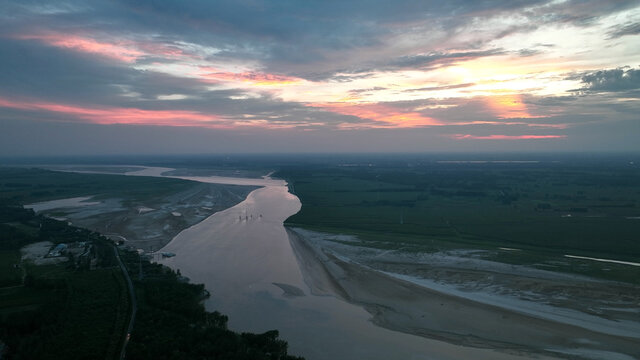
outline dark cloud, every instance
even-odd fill
[[[418,41],[399,50],[395,59],[383,52],[396,33],[410,30],[418,24],[421,32],[439,31],[446,38],[470,31],[469,23],[486,21],[499,16],[520,16],[529,20],[517,25],[509,25],[488,33],[468,45],[469,52],[496,51],[470,47],[484,46],[487,42],[513,33],[530,31],[541,25],[557,22],[583,24],[638,4],[633,1],[570,1],[549,4],[546,0],[527,1],[519,0],[474,1],[470,0],[407,0],[403,1],[369,0],[304,2],[292,0],[275,1],[199,0],[178,2],[170,0],[141,0],[95,1],[68,0],[52,3],[48,1],[6,2],[0,6],[0,12],[13,15],[6,18],[5,25],[19,27],[21,31],[43,28],[62,30],[103,32],[126,38],[136,34],[159,37],[165,41],[185,41],[214,47],[220,50],[214,58],[252,60],[260,61],[269,71],[300,76],[311,80],[328,78],[341,71],[353,73],[359,68],[377,68],[386,64],[398,66],[427,66],[435,61],[445,61],[448,55],[453,62],[455,54],[437,45]],[[379,58],[366,66],[357,66],[367,62],[363,49]]]
[[[625,69],[620,68],[616,69],[602,70],[586,74],[581,77],[581,80],[584,85],[583,90],[598,92],[616,92],[640,89],[640,69]]]
[[[122,139],[123,151],[199,151],[283,151],[327,149],[351,151],[359,149],[420,151],[457,146],[440,137],[454,127],[478,130],[483,124],[434,127],[425,129],[349,132],[332,130],[344,125],[368,125],[370,120],[284,101],[263,88],[245,89],[215,88],[215,84],[143,69],[162,59],[165,66],[174,60],[146,54],[133,63],[123,64],[98,55],[49,46],[35,40],[16,40],[16,35],[44,32],[79,35],[109,43],[161,44],[185,50],[190,45],[216,51],[189,54],[203,61],[252,67],[258,71],[332,82],[348,82],[377,75],[374,71],[435,68],[464,61],[501,55],[534,56],[555,45],[551,44],[523,44],[515,49],[497,49],[490,41],[510,35],[529,32],[549,24],[588,26],[610,15],[638,5],[636,1],[571,0],[562,2],[519,0],[476,1],[472,0],[405,0],[302,1],[206,0],[178,1],[168,0],[58,1],[12,0],[0,2],[0,97],[90,107],[113,107],[155,110],[184,110],[217,115],[236,122],[263,121],[276,126],[296,125],[310,132],[264,133],[264,129],[228,131],[131,126],[103,126],[74,123],[61,112],[3,107],[0,111],[0,150],[21,149],[20,142],[35,144],[34,152],[47,153],[49,148],[106,152]],[[579,124],[611,121],[616,134],[632,133],[631,119],[639,112],[633,102],[620,102],[615,96],[640,97],[640,69],[610,69],[572,75],[585,86],[572,96],[542,98],[524,97],[530,112],[549,116],[541,119],[521,119],[522,125],[504,125],[483,99],[434,99],[381,104],[405,112],[417,112],[445,123],[495,122],[485,130],[515,133],[528,128],[526,123]],[[616,25],[605,35],[614,38],[639,34],[638,23]],[[467,83],[409,89],[405,92],[461,89],[475,84]],[[354,95],[386,90],[383,86],[351,90]],[[34,130],[51,136],[30,140]],[[82,144],[72,145],[74,139],[84,139]],[[161,99],[174,94],[174,101]],[[578,115],[554,116],[562,112]]]
[[[367,93],[371,93],[377,91],[385,90],[388,88],[384,87],[373,87],[371,88],[359,89],[355,89],[349,90],[349,93],[353,95],[358,95]]]
[[[623,36],[632,35],[636,35],[640,34],[640,22],[636,23],[618,25],[612,28],[608,33],[608,39],[616,39]]]
[[[526,57],[537,55],[542,53],[542,51],[538,49],[521,49],[517,52],[519,56]]]
[[[78,101],[107,100],[116,93],[115,84],[128,84],[127,76],[131,74],[131,69],[91,57],[65,51],[30,41],[23,41],[0,38],[0,47],[2,51],[0,55],[0,93],[61,100],[66,99],[74,99]]]
[[[525,97],[525,103],[540,106],[566,106],[579,98],[576,96],[548,96],[546,97]]]
[[[486,38],[477,40],[475,45],[481,46],[489,41],[515,33],[532,31],[538,26],[555,22],[582,24],[634,6],[634,1],[603,2],[599,1],[568,1],[561,4],[548,4],[545,0],[531,1],[485,1],[453,0],[444,2],[435,0],[408,0],[404,1],[366,0],[317,2],[281,1],[266,2],[258,1],[204,1],[177,2],[166,0],[121,0],[118,4],[136,26],[143,24],[152,29],[167,28],[192,40],[225,49],[218,55],[259,60],[272,71],[297,75],[309,79],[328,78],[317,73],[322,73],[355,72],[353,61],[366,62],[360,55],[362,50],[383,49],[394,35],[418,24],[426,34],[435,29],[449,37],[469,30],[469,22],[475,19],[482,21],[498,16],[513,16],[518,14],[527,18],[529,23],[510,25],[487,34]],[[400,51],[400,58],[377,61],[363,68],[376,68],[382,64],[396,62],[396,66],[426,65],[449,52],[435,47],[432,53],[424,51],[424,45],[418,43]],[[378,51],[377,56],[387,56]]]
[[[403,92],[413,92],[434,91],[444,90],[455,89],[464,88],[476,85],[475,83],[464,83],[462,84],[458,84],[439,86],[418,88],[403,90]]]
[[[596,0],[567,0],[569,1],[555,2],[548,3],[543,6],[526,8],[523,12],[526,16],[535,21],[538,25],[555,23],[562,24],[569,24],[577,26],[588,26],[594,24],[603,17],[638,6],[637,1],[631,0],[608,1]]]
[[[385,69],[394,68],[421,68],[430,67],[436,64],[448,64],[466,60],[484,57],[500,55],[506,53],[501,49],[490,49],[490,50],[459,52],[452,52],[446,53],[442,52],[407,56],[402,57],[390,63]]]

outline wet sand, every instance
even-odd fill
[[[315,294],[334,294],[352,303],[361,305],[371,313],[375,324],[389,329],[465,345],[546,354],[552,352],[579,355],[583,358],[604,359],[632,359],[640,357],[640,350],[637,345],[640,340],[639,323],[628,323],[612,321],[574,312],[568,317],[563,317],[563,309],[556,308],[557,315],[550,318],[540,313],[521,311],[516,307],[510,308],[472,300],[464,296],[455,296],[404,280],[399,276],[392,276],[354,262],[349,259],[323,247],[321,241],[311,239],[306,231],[299,229],[289,229],[292,244],[304,270],[305,279]]]
[[[157,250],[165,245],[182,230],[201,221],[217,211],[226,209],[244,200],[256,186],[246,186],[226,185],[229,181],[219,184],[215,181],[197,181],[190,188],[173,194],[134,202],[129,199],[111,198],[94,201],[91,196],[61,199],[27,205],[24,206],[49,215],[56,214],[55,219],[68,221],[75,225],[99,232],[110,238],[126,241],[127,246],[148,251]],[[63,167],[48,167],[53,170],[71,172],[111,174],[138,176],[160,176],[171,168],[151,168],[131,166],[115,167],[106,166],[84,167],[65,166]],[[265,180],[260,186],[271,183]]]
[[[93,197],[91,196],[87,196],[85,197],[80,197],[61,199],[42,202],[25,205],[24,204],[24,208],[32,209],[36,212],[40,212],[49,210],[53,209],[66,208],[72,208],[79,207],[96,205],[101,202],[92,202],[88,201]]]

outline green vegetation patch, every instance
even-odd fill
[[[99,174],[82,174],[52,171],[40,169],[14,168],[6,168],[0,167],[0,203],[26,204],[50,200],[86,196],[96,196],[97,199],[118,198],[139,202],[161,198],[189,189],[194,183],[186,180],[151,177],[145,177]]]
[[[291,190],[302,200],[302,210],[285,221],[288,226],[299,226],[315,230],[356,235],[363,241],[362,246],[430,251],[457,247],[495,249],[499,247],[518,248],[534,254],[528,264],[536,264],[538,256],[549,258],[569,254],[639,262],[640,256],[640,168],[624,163],[592,163],[587,161],[504,164],[460,164],[414,161],[410,163],[399,160],[395,162],[371,162],[364,164],[293,165],[284,167],[276,175],[289,181]]]
[[[95,233],[36,215],[31,211],[20,207],[2,205],[0,211],[0,236],[0,262],[3,284],[0,288],[0,337],[6,346],[6,357],[10,359],[113,359],[118,357],[124,330],[128,317],[129,302],[122,272],[114,267],[115,259],[112,246],[109,241]],[[79,241],[90,245],[79,251],[89,254],[86,259],[74,257],[71,253],[67,254],[68,260],[56,264],[40,265],[21,260],[20,247],[39,241],[70,244]],[[90,267],[89,258],[94,259],[94,265]]]
[[[127,286],[110,241],[96,233],[41,216],[19,206],[0,204],[0,267],[4,286],[0,286],[0,338],[6,347],[2,358],[14,359],[119,359],[125,332],[129,324],[131,305]],[[127,359],[207,359],[286,360],[303,359],[286,354],[288,346],[275,329],[261,334],[236,333],[227,329],[227,317],[216,312],[206,312],[201,302],[209,295],[202,285],[189,284],[180,276],[167,268],[140,258],[136,252],[122,250],[122,258],[133,274],[138,310],[133,333],[127,349]],[[20,249],[26,245],[43,241],[74,246],[80,251],[64,253],[68,259],[54,264],[38,265],[29,261],[21,261]],[[143,277],[136,272],[143,268]]]
[[[188,284],[185,279],[168,268],[139,258],[136,252],[123,252],[121,256],[133,279],[138,302],[138,309],[135,326],[127,352],[128,359],[227,359],[250,360],[286,360],[303,359],[287,354],[288,344],[279,338],[278,330],[268,331],[262,334],[236,333],[227,329],[227,317],[217,312],[207,312],[201,302],[208,296],[203,285]]]

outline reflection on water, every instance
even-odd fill
[[[175,257],[163,259],[162,263],[180,271],[195,283],[203,283],[212,295],[205,305],[209,311],[217,310],[229,316],[229,325],[232,330],[257,332],[278,329],[282,338],[289,342],[290,353],[305,356],[308,360],[323,359],[511,359],[515,356],[484,349],[473,349],[388,330],[373,325],[369,320],[371,316],[363,309],[333,297],[312,295],[305,283],[283,225],[285,219],[299,210],[301,205],[297,197],[289,193],[282,181],[281,185],[264,187],[252,192],[245,201],[229,209],[215,214],[198,224],[178,234],[162,251],[176,253]],[[303,292],[304,296],[294,296],[286,293],[285,288],[294,293]]]

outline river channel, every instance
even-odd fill
[[[288,192],[286,181],[268,178],[252,179],[213,177],[174,177],[203,182],[263,186],[249,194],[246,200],[226,210],[216,213],[199,223],[181,232],[160,251],[175,253],[175,257],[161,259],[161,263],[181,272],[195,283],[202,283],[211,294],[205,305],[208,311],[216,310],[229,316],[229,328],[236,331],[262,332],[278,328],[282,339],[289,341],[289,353],[303,356],[309,360],[350,359],[509,359],[521,357],[488,349],[471,348],[388,330],[375,325],[370,321],[371,315],[362,308],[331,296],[315,296],[307,286],[283,224],[284,220],[300,210],[301,204],[296,196]],[[147,168],[126,175],[157,176],[170,169],[158,168]]]

